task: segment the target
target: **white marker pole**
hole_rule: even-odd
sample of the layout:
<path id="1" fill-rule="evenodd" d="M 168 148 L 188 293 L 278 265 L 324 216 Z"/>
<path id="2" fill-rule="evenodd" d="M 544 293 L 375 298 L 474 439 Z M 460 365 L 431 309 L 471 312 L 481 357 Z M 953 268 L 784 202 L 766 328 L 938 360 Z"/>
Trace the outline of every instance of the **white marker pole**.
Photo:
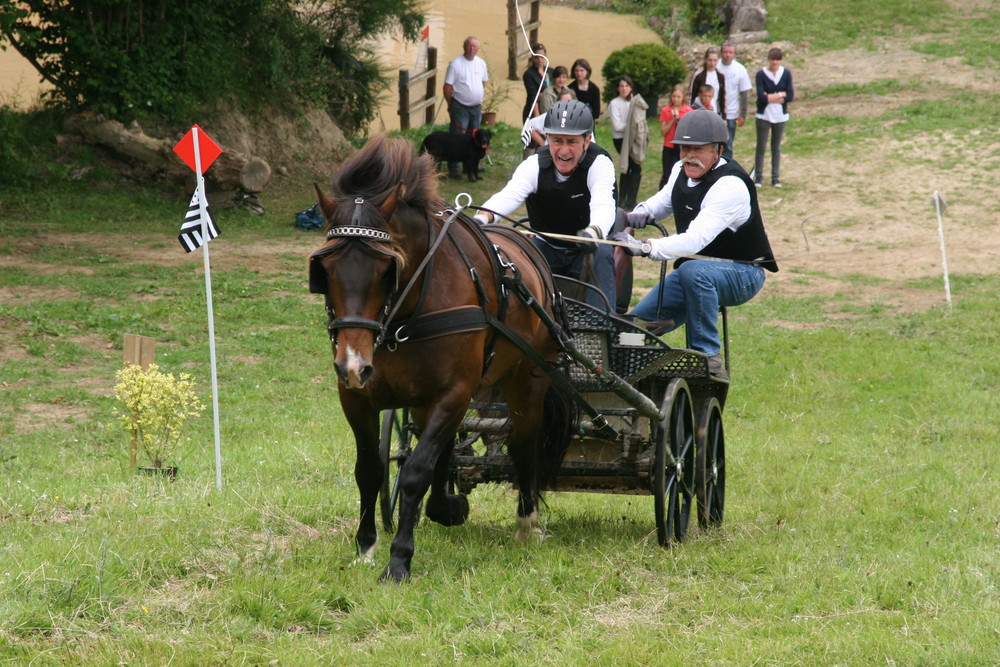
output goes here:
<path id="1" fill-rule="evenodd" d="M 950 310 L 952 307 L 952 302 L 950 290 L 949 274 L 947 262 L 946 250 L 944 238 L 942 212 L 945 205 L 941 199 L 938 191 L 934 192 L 934 200 L 937 216 L 939 237 L 942 259 L 942 266 L 946 296 L 946 301 Z"/>
<path id="2" fill-rule="evenodd" d="M 195 126 L 192 130 L 197 189 L 199 204 L 199 213 L 201 221 L 202 244 L 204 261 L 211 373 L 215 455 L 216 461 L 216 485 L 218 490 L 222 491 L 222 464 L 220 426 L 218 402 L 218 389 L 212 288 L 209 249 L 209 237 L 207 202 L 204 185 L 204 179 L 201 166 L 199 140 L 199 129 Z"/>

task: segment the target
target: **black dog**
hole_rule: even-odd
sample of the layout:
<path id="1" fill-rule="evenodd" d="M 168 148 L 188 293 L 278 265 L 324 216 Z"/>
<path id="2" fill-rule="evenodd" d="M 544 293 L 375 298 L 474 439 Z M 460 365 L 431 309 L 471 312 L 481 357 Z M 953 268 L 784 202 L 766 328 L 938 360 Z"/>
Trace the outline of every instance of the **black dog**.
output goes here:
<path id="1" fill-rule="evenodd" d="M 475 129 L 470 133 L 460 134 L 443 131 L 432 132 L 422 141 L 420 153 L 429 153 L 437 162 L 440 169 L 441 162 L 461 162 L 463 166 L 463 171 L 468 177 L 469 181 L 482 180 L 478 173 L 480 160 L 486 155 L 493 133 L 488 129 Z"/>

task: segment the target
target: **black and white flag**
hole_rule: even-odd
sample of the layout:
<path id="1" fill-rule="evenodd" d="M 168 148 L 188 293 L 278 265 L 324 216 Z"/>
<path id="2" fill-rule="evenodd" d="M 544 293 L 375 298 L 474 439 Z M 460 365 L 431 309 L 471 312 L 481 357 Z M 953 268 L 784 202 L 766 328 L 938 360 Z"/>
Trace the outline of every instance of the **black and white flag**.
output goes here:
<path id="1" fill-rule="evenodd" d="M 203 236 L 201 212 L 198 192 L 197 189 L 194 193 L 178 238 L 181 244 L 188 253 L 202 246 L 205 241 Z M 220 232 L 206 204 L 205 211 L 207 218 L 207 225 L 208 241 L 218 236 Z"/>

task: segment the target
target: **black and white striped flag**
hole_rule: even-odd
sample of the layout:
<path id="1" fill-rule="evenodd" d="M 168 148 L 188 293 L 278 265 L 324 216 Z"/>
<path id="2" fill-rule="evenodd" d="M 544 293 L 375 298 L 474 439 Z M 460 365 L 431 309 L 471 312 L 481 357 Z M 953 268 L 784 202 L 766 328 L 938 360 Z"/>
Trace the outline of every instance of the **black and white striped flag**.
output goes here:
<path id="1" fill-rule="evenodd" d="M 197 189 L 194 193 L 178 238 L 186 252 L 190 252 L 202 246 L 205 241 L 202 235 L 202 222 L 198 192 Z M 206 204 L 205 209 L 207 220 L 208 241 L 218 236 L 220 232 Z"/>

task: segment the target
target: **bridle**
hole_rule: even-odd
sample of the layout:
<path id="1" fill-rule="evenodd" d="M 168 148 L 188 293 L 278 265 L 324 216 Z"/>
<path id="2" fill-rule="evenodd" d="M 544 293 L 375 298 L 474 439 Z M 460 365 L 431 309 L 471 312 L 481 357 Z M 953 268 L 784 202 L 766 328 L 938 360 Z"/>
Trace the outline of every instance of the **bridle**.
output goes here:
<path id="1" fill-rule="evenodd" d="M 381 249 L 377 245 L 393 243 L 391 235 L 386 231 L 368 226 L 363 224 L 362 207 L 365 203 L 364 197 L 359 195 L 354 198 L 355 206 L 350 224 L 331 228 L 326 235 L 328 242 L 340 237 L 350 240 L 361 240 L 367 243 L 370 250 L 390 257 L 393 261 L 394 280 L 392 289 L 387 291 L 379 320 L 354 316 L 337 317 L 329 298 L 326 272 L 320 259 L 338 248 L 339 244 L 325 246 L 310 256 L 310 292 L 325 294 L 328 318 L 327 329 L 331 340 L 336 346 L 338 330 L 345 328 L 359 328 L 375 331 L 375 348 L 390 338 L 387 344 L 393 350 L 398 343 L 405 342 L 409 337 L 403 334 L 407 328 L 406 324 L 395 328 L 392 335 L 388 336 L 391 325 L 401 305 L 411 289 L 430 264 L 435 252 L 446 236 L 450 226 L 458 216 L 461 207 L 456 208 L 444 221 L 437 237 L 430 240 L 427 252 L 402 290 L 399 290 L 400 272 L 400 262 L 398 254 Z M 441 210 L 439 218 L 445 214 Z M 422 292 L 420 302 L 425 296 Z"/>
<path id="2" fill-rule="evenodd" d="M 364 225 L 362 214 L 365 198 L 359 195 L 354 198 L 354 208 L 350 224 L 332 227 L 327 231 L 326 238 L 328 242 L 336 239 L 359 240 L 365 242 L 370 251 L 387 256 L 393 261 L 393 287 L 386 292 L 386 298 L 381 310 L 381 317 L 377 320 L 363 317 L 351 316 L 337 317 L 330 302 L 326 272 L 321 262 L 322 258 L 339 248 L 341 244 L 330 244 L 314 252 L 310 257 L 310 292 L 326 294 L 326 308 L 328 316 L 327 329 L 333 343 L 337 344 L 337 331 L 344 328 L 358 328 L 376 331 L 376 347 L 382 342 L 391 311 L 394 297 L 399 290 L 400 266 L 399 256 L 378 246 L 392 243 L 392 238 L 388 231 Z"/>

